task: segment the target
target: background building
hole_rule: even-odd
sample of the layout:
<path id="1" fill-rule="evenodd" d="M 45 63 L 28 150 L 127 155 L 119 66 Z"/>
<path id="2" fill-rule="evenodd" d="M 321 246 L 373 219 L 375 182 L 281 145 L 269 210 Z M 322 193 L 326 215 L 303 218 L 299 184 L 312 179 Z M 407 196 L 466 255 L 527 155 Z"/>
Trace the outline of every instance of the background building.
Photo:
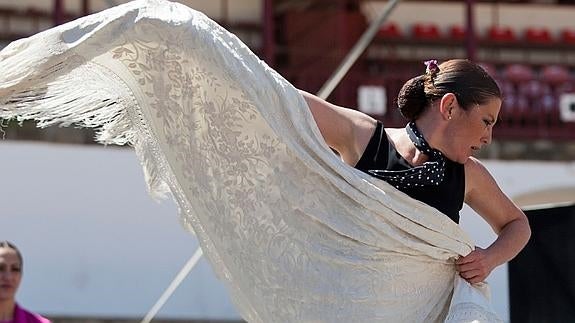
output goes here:
<path id="1" fill-rule="evenodd" d="M 138 320 L 143 317 L 197 247 L 194 238 L 179 225 L 176 207 L 170 202 L 156 204 L 147 195 L 138 163 L 131 149 L 93 145 L 92 131 L 57 127 L 37 131 L 31 122 L 21 126 L 5 122 L 5 140 L 0 143 L 4 174 L 0 194 L 3 207 L 0 219 L 0 239 L 10 239 L 22 248 L 27 265 L 19 296 L 22 303 L 61 322 L 99 320 Z M 495 128 L 493 144 L 480 155 L 505 192 L 521 206 L 575 202 L 575 37 L 575 1 L 413 1 L 403 0 L 393 11 L 365 52 L 330 96 L 329 101 L 367 112 L 391 126 L 403 126 L 404 122 L 394 107 L 394 98 L 404 81 L 425 71 L 422 61 L 429 59 L 470 58 L 482 64 L 498 81 L 506 96 L 500 120 Z M 181 0 L 185 4 L 203 12 L 240 37 L 257 54 L 296 86 L 311 92 L 318 92 L 368 26 L 383 10 L 388 1 L 332 0 Z M 117 0 L 0 0 L 0 46 L 78 17 L 126 2 Z M 207 263 L 203 259 L 160 312 L 158 318 L 174 320 L 240 320 L 224 288 L 213 275 Z M 502 317 L 513 321 L 512 311 L 521 310 L 521 304 L 510 300 L 508 267 L 503 265 L 490 276 L 495 307 Z M 486 223 L 466 207 L 462 213 L 462 225 L 481 246 L 487 246 L 495 237 Z M 575 242 L 563 236 L 565 263 L 554 264 L 570 272 L 575 271 Z M 575 281 L 566 277 L 560 281 L 568 288 L 556 294 L 575 303 Z M 575 320 L 568 312 L 564 321 Z M 543 308 L 546 304 L 526 305 Z"/>

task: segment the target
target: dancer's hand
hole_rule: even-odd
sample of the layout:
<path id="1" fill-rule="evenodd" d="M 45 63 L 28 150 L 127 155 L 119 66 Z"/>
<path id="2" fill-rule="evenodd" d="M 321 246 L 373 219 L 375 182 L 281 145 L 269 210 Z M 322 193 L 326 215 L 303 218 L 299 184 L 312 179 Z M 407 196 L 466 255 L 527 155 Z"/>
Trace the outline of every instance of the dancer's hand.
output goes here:
<path id="1" fill-rule="evenodd" d="M 459 258 L 455 263 L 460 276 L 472 284 L 476 283 L 483 282 L 490 273 L 494 269 L 495 265 L 490 259 L 488 252 L 482 248 L 476 247 L 476 249 L 464 257 Z"/>

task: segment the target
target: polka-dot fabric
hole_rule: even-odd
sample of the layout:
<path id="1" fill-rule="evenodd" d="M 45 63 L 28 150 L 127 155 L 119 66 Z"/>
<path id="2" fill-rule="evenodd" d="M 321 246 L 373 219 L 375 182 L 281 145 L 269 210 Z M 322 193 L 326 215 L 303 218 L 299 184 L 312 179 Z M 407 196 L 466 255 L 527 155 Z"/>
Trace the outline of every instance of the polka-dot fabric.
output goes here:
<path id="1" fill-rule="evenodd" d="M 417 128 L 414 122 L 411 122 L 405 127 L 409 137 L 417 149 L 428 156 L 430 158 L 423 165 L 404 170 L 395 171 L 391 170 L 370 170 L 369 173 L 387 182 L 400 190 L 413 187 L 436 186 L 440 184 L 444 179 L 445 167 L 445 159 L 442 153 L 435 149 L 431 148 L 423 136 Z"/>

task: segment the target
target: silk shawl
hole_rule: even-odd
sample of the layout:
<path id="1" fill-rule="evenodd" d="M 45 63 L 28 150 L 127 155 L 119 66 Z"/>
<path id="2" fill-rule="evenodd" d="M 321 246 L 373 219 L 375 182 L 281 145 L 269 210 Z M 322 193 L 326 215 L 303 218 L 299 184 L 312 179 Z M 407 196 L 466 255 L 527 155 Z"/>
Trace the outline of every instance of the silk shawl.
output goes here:
<path id="1" fill-rule="evenodd" d="M 201 13 L 183 5 L 162 0 L 137 0 L 79 19 L 12 43 L 0 52 L 0 118 L 35 119 L 41 127 L 57 124 L 97 128 L 98 141 L 108 144 L 131 144 L 140 158 L 151 196 L 160 197 L 169 193 L 177 202 L 184 225 L 195 233 L 214 270 L 226 284 L 241 315 L 249 322 L 492 322 L 499 321 L 489 304 L 484 285 L 471 286 L 460 278 L 455 271 L 454 259 L 471 251 L 474 244 L 461 229 L 444 214 L 345 164 L 326 146 L 305 102 L 297 90 L 256 56 L 237 38 Z"/>

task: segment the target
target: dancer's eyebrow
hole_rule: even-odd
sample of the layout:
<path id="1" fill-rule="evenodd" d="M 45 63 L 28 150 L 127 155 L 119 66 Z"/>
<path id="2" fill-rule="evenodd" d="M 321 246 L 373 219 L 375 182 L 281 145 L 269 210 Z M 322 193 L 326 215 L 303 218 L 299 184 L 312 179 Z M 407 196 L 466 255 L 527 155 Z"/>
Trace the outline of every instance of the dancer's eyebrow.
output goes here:
<path id="1" fill-rule="evenodd" d="M 499 120 L 499 119 L 495 117 L 490 113 L 488 113 L 488 117 L 492 118 L 491 119 L 490 121 L 492 124 L 496 124 Z"/>

